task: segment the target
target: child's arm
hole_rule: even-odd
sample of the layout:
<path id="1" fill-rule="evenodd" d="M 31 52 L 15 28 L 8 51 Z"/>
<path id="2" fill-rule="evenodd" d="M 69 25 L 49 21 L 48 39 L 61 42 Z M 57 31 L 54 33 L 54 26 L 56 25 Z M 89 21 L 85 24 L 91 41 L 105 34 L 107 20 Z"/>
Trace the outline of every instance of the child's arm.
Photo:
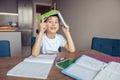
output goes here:
<path id="1" fill-rule="evenodd" d="M 40 31 L 37 37 L 33 47 L 32 50 L 32 56 L 37 57 L 39 54 L 41 49 L 41 45 L 39 44 L 41 44 L 43 35 L 46 30 L 47 29 L 46 24 L 43 19 L 41 24 L 40 22 Z"/>
<path id="2" fill-rule="evenodd" d="M 75 47 L 70 33 L 69 28 L 70 27 L 66 28 L 63 26 L 62 25 L 62 29 L 67 39 L 67 44 L 66 42 L 65 47 L 68 51 L 73 52 L 75 52 Z"/>
<path id="3" fill-rule="evenodd" d="M 43 33 L 41 32 L 40 31 L 36 39 L 36 40 L 32 49 L 32 56 L 37 57 L 39 55 L 41 48 L 41 44 L 40 46 L 42 39 Z"/>

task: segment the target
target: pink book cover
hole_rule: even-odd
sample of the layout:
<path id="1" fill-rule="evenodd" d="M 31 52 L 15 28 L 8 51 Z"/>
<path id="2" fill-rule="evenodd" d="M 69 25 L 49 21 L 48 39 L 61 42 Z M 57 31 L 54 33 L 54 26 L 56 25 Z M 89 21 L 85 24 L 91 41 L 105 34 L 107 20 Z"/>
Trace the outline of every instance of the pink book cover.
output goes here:
<path id="1" fill-rule="evenodd" d="M 120 57 L 116 57 L 107 55 L 93 54 L 85 54 L 89 56 L 97 59 L 107 63 L 112 61 L 119 62 L 120 64 Z"/>

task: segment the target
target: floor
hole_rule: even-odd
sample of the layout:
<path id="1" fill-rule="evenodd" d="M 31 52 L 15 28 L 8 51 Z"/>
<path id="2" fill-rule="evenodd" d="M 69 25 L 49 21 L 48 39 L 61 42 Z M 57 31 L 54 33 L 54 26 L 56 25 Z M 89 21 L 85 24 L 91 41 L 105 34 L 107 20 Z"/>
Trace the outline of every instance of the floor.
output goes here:
<path id="1" fill-rule="evenodd" d="M 22 55 L 25 56 L 31 55 L 31 46 L 22 46 Z"/>

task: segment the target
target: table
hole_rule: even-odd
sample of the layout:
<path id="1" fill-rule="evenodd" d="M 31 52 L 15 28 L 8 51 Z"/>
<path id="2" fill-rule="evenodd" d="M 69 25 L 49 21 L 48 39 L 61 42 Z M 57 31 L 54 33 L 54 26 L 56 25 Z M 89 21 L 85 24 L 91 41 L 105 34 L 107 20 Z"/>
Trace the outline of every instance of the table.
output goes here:
<path id="1" fill-rule="evenodd" d="M 86 54 L 96 54 L 105 55 L 103 53 L 93 50 L 84 50 L 82 51 L 78 51 L 73 53 L 67 52 L 62 52 L 58 54 L 57 53 L 57 57 L 54 63 L 50 72 L 48 76 L 48 79 L 46 80 L 74 80 L 74 79 L 65 75 L 61 73 L 61 69 L 60 69 L 55 66 L 56 60 L 61 58 L 62 57 L 70 58 L 77 59 L 80 55 L 88 53 Z M 15 57 L 10 57 L 0 58 L 0 80 L 41 80 L 39 79 L 27 78 L 21 77 L 17 77 L 7 76 L 6 73 L 11 69 L 25 58 L 27 57 L 25 56 L 13 56 Z"/>

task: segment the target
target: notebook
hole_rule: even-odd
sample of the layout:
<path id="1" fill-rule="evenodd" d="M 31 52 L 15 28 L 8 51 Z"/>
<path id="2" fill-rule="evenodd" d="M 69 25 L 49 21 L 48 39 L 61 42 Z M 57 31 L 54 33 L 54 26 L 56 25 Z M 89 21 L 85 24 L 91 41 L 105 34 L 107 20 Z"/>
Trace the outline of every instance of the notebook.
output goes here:
<path id="1" fill-rule="evenodd" d="M 47 79 L 48 76 L 53 64 L 56 57 L 56 55 L 47 55 L 41 54 L 37 57 L 33 57 L 31 56 L 26 58 L 21 62 L 17 64 L 17 65 L 7 72 L 7 76 L 11 76 L 22 77 L 34 78 L 43 79 Z"/>

